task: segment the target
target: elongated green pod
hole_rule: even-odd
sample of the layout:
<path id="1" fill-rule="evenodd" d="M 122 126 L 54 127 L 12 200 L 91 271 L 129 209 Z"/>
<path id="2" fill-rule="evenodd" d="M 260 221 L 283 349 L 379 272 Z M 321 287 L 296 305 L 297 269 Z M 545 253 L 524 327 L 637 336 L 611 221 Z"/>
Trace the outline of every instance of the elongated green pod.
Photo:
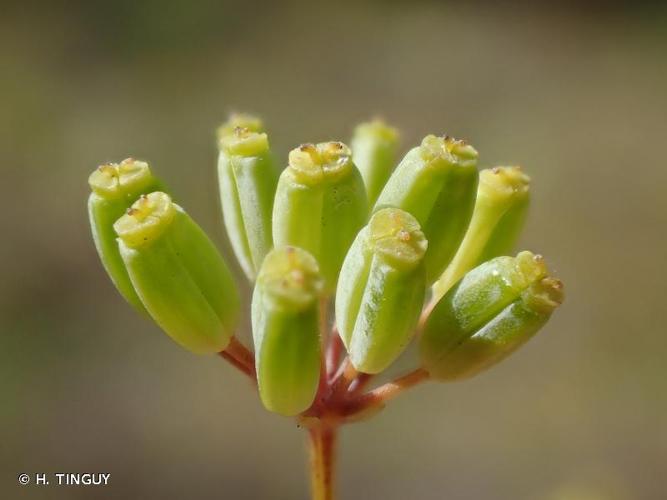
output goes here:
<path id="1" fill-rule="evenodd" d="M 468 271 L 482 262 L 484 257 L 493 257 L 495 252 L 506 251 L 512 246 L 522 226 L 529 199 L 529 178 L 519 167 L 497 167 L 483 170 L 480 174 L 480 180 L 473 215 L 463 240 L 450 264 L 432 288 L 436 299 L 441 297 Z"/>
<path id="2" fill-rule="evenodd" d="M 177 205 L 165 193 L 156 192 L 143 196 L 113 225 L 118 237 L 119 250 L 133 286 L 151 317 L 170 337 L 186 349 L 199 354 L 216 353 L 225 349 L 237 325 L 239 308 L 239 296 L 231 275 L 221 255 L 200 227 Z"/>
<path id="3" fill-rule="evenodd" d="M 277 181 L 277 175 L 270 155 L 267 134 L 250 131 L 246 128 L 236 128 L 233 132 L 219 139 L 218 175 L 223 218 L 229 239 L 238 261 L 249 280 L 254 280 L 264 258 L 273 246 L 271 218 L 273 202 Z"/>
<path id="4" fill-rule="evenodd" d="M 269 410 L 287 416 L 295 415 L 305 410 L 312 404 L 319 384 L 320 364 L 319 299 L 322 293 L 323 281 L 316 261 L 312 255 L 302 249 L 288 246 L 274 249 L 267 256 L 260 270 L 253 295 L 251 315 L 259 393 L 264 406 Z"/>
<path id="5" fill-rule="evenodd" d="M 477 165 L 478 153 L 474 148 L 463 141 L 446 136 L 440 137 L 429 135 L 424 138 L 421 145 L 410 150 L 399 164 L 382 191 L 375 205 L 374 211 L 387 207 L 395 207 L 411 213 L 418 220 L 429 243 L 424 262 L 427 282 L 432 283 L 440 276 L 455 254 L 464 236 L 472 215 L 476 196 L 478 177 Z"/>
<path id="6" fill-rule="evenodd" d="M 433 379 L 452 380 L 470 377 L 499 362 L 517 349 L 530 338 L 547 322 L 553 311 L 563 301 L 562 282 L 549 276 L 542 258 L 529 252 L 521 252 L 515 257 L 498 257 L 478 266 L 470 272 L 438 302 L 427 321 L 420 342 L 420 351 L 423 365 Z"/>
<path id="7" fill-rule="evenodd" d="M 379 120 L 359 124 L 355 129 L 351 144 L 354 162 L 357 166 L 362 176 L 366 190 L 369 205 L 373 205 L 388 180 L 395 165 L 398 143 L 398 131 Z"/>
<path id="8" fill-rule="evenodd" d="M 89 184 L 92 191 L 88 199 L 88 212 L 90 225 L 95 246 L 102 263 L 115 286 L 124 298 L 136 309 L 145 314 L 145 309 L 133 287 L 119 252 L 113 225 L 140 195 L 160 188 L 160 183 L 153 175 L 147 163 L 129 158 L 119 164 L 111 163 L 99 166 L 89 177 Z"/>
<path id="9" fill-rule="evenodd" d="M 305 249 L 316 258 L 325 281 L 325 293 L 333 293 L 342 262 L 351 243 L 367 217 L 367 201 L 362 178 L 352 160 L 350 148 L 339 142 L 329 142 L 316 145 L 306 144 L 291 151 L 289 155 L 289 165 L 282 173 L 278 182 L 273 211 L 273 237 L 275 246 L 295 246 Z"/>
<path id="10" fill-rule="evenodd" d="M 424 301 L 425 279 L 423 260 L 427 247 L 427 242 L 417 220 L 412 215 L 399 209 L 387 208 L 379 211 L 372 216 L 368 225 L 361 230 L 352 245 L 344 261 L 336 294 L 336 323 L 341 338 L 347 349 L 352 364 L 358 371 L 373 374 L 383 371 L 398 357 L 408 344 L 414 331 Z"/>

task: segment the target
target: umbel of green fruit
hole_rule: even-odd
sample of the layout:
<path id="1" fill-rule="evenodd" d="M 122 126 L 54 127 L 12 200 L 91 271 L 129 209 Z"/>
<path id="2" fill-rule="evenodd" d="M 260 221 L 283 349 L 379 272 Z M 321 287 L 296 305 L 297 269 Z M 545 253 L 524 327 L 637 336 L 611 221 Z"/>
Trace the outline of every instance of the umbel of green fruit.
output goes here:
<path id="1" fill-rule="evenodd" d="M 92 191 L 88 199 L 88 211 L 93 240 L 100 258 L 105 269 L 116 287 L 123 297 L 137 310 L 146 313 L 144 308 L 132 285 L 119 252 L 113 225 L 140 195 L 159 189 L 160 183 L 153 175 L 147 163 L 129 158 L 119 164 L 110 163 L 99 166 L 89 177 L 88 181 Z"/>
<path id="2" fill-rule="evenodd" d="M 270 154 L 267 134 L 238 127 L 226 134 L 219 133 L 219 147 L 218 174 L 223 218 L 233 250 L 245 274 L 251 281 L 255 279 L 258 270 L 264 258 L 273 245 L 272 237 L 271 216 L 277 177 Z"/>
<path id="3" fill-rule="evenodd" d="M 320 299 L 323 288 L 323 280 L 317 263 L 313 256 L 300 248 L 287 246 L 272 250 L 264 260 L 253 293 L 251 314 L 257 376 L 260 396 L 265 407 L 271 411 L 284 415 L 295 415 L 310 407 L 317 391 L 320 375 Z"/>
<path id="4" fill-rule="evenodd" d="M 258 117 L 236 113 L 217 130 L 219 187 L 225 228 L 238 263 L 254 287 L 250 309 L 254 353 L 234 336 L 239 320 L 239 293 L 223 258 L 200 227 L 163 190 L 145 163 L 132 160 L 102 166 L 90 176 L 89 214 L 94 240 L 106 270 L 124 297 L 156 322 L 173 340 L 194 353 L 217 353 L 255 383 L 263 406 L 274 413 L 294 417 L 308 431 L 313 498 L 333 499 L 332 463 L 339 426 L 370 417 L 403 391 L 425 381 L 455 381 L 471 377 L 501 361 L 530 339 L 548 320 L 563 299 L 562 282 L 550 276 L 542 258 L 527 251 L 509 258 L 524 221 L 529 201 L 529 178 L 517 167 L 497 167 L 477 172 L 478 153 L 470 144 L 445 136 L 428 135 L 405 155 L 394 170 L 397 132 L 378 121 L 359 125 L 352 139 L 352 151 L 340 141 L 301 145 L 290 152 L 287 166 L 278 179 L 274 174 L 268 138 Z M 406 373 L 368 390 L 374 376 L 390 368 L 416 335 L 420 360 Z"/>
<path id="5" fill-rule="evenodd" d="M 437 279 L 451 260 L 460 244 L 470 221 L 474 206 L 478 180 L 477 162 L 478 154 L 474 148 L 463 141 L 446 136 L 442 137 L 427 135 L 420 144 L 408 152 L 392 174 L 376 202 L 374 211 L 387 207 L 399 208 L 411 214 L 418 220 L 429 243 L 429 247 L 424 260 L 426 279 L 429 284 Z"/>
<path id="6" fill-rule="evenodd" d="M 483 170 L 480 174 L 480 180 L 473 215 L 464 237 L 452 261 L 438 281 L 434 285 L 434 295 L 439 298 L 468 271 L 477 265 L 491 258 L 508 253 L 511 251 L 522 228 L 529 201 L 529 185 L 530 179 L 518 166 L 498 167 Z"/>
<path id="7" fill-rule="evenodd" d="M 433 379 L 453 380 L 472 376 L 499 362 L 517 349 L 537 332 L 548 320 L 554 310 L 563 301 L 562 282 L 549 276 L 541 256 L 525 251 L 514 257 L 498 257 L 480 265 L 471 271 L 438 302 L 427 321 L 419 343 L 423 365 Z"/>
<path id="8" fill-rule="evenodd" d="M 359 232 L 346 257 L 341 272 L 335 303 L 337 327 L 352 363 L 358 371 L 373 374 L 383 371 L 398 357 L 410 341 L 423 304 L 426 283 L 423 261 L 428 245 L 418 222 L 412 215 L 399 209 L 387 208 L 379 211 L 372 216 L 368 225 Z"/>
<path id="9" fill-rule="evenodd" d="M 218 251 L 201 228 L 165 193 L 154 192 L 147 195 L 142 195 L 114 225 L 118 238 L 119 250 L 133 286 L 147 311 L 155 321 L 173 340 L 194 353 L 216 353 L 225 349 L 237 325 L 239 302 L 236 286 L 226 265 Z"/>
<path id="10" fill-rule="evenodd" d="M 363 180 L 352 160 L 350 148 L 339 142 L 327 142 L 319 144 L 303 144 L 289 153 L 289 164 L 279 178 L 273 210 L 273 236 L 275 247 L 295 246 L 306 250 L 316 258 L 325 281 L 325 292 L 330 293 L 334 291 L 342 262 L 353 239 L 366 220 L 368 208 Z"/>

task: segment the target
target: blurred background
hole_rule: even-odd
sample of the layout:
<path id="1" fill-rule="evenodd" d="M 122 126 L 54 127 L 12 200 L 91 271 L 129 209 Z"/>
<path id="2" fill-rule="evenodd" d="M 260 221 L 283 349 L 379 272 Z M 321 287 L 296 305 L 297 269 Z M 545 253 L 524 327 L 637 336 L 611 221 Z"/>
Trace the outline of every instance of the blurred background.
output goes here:
<path id="1" fill-rule="evenodd" d="M 533 207 L 521 246 L 542 253 L 566 284 L 567 300 L 544 331 L 507 362 L 469 381 L 446 385 L 427 384 L 398 399 L 374 420 L 345 428 L 340 443 L 339 493 L 341 499 L 631 500 L 667 498 L 667 334 L 662 318 L 667 297 L 667 169 L 661 148 L 667 139 L 667 8 L 651 3 L 524 3 L 397 1 L 284 2 L 123 0 L 107 2 L 0 3 L 0 381 L 0 498 L 306 499 L 308 494 L 302 433 L 291 420 L 265 413 L 247 381 L 217 357 L 197 357 L 184 351 L 126 306 L 106 277 L 94 251 L 86 218 L 87 176 L 99 163 L 131 156 L 148 160 L 229 257 L 217 201 L 214 128 L 232 110 L 256 112 L 266 119 L 273 147 L 285 160 L 287 151 L 301 142 L 348 138 L 356 122 L 379 115 L 402 130 L 403 151 L 432 131 L 466 138 L 480 150 L 482 165 L 520 163 L 533 178 Z M 112 483 L 108 488 L 18 487 L 16 477 L 22 472 L 110 472 Z"/>

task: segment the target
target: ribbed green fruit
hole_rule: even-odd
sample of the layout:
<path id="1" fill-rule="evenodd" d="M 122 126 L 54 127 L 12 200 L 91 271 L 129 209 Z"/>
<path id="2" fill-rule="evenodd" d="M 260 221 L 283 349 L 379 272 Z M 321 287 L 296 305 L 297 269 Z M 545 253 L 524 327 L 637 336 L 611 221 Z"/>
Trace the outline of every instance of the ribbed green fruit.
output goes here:
<path id="1" fill-rule="evenodd" d="M 336 323 L 341 338 L 346 347 L 352 364 L 358 371 L 373 374 L 383 371 L 398 357 L 408 344 L 413 334 L 424 301 L 425 279 L 423 260 L 427 247 L 427 242 L 416 219 L 410 214 L 399 209 L 388 208 L 375 213 L 367 226 L 362 229 L 352 245 L 344 261 L 336 294 Z"/>
<path id="2" fill-rule="evenodd" d="M 366 196 L 362 178 L 352 160 L 350 148 L 339 142 L 328 142 L 316 145 L 306 144 L 291 151 L 289 155 L 289 165 L 282 173 L 279 180 L 273 210 L 273 236 L 275 247 L 294 246 L 305 249 L 316 258 L 325 281 L 325 291 L 330 294 L 334 292 L 339 272 L 346 253 L 356 234 L 366 221 L 368 209 Z"/>
<path id="3" fill-rule="evenodd" d="M 247 128 L 235 128 L 230 134 L 220 137 L 219 142 L 218 176 L 223 217 L 228 236 L 235 254 L 244 272 L 250 281 L 254 281 L 262 261 L 273 246 L 271 217 L 274 197 L 277 181 L 277 174 L 270 155 L 268 139 L 265 133 L 254 132 Z"/>
<path id="4" fill-rule="evenodd" d="M 129 158 L 118 164 L 112 163 L 101 165 L 90 176 L 88 181 L 92 191 L 88 199 L 88 213 L 93 239 L 99 256 L 105 269 L 116 287 L 123 297 L 137 310 L 145 314 L 145 309 L 134 289 L 121 258 L 116 241 L 116 234 L 113 228 L 114 222 L 121 217 L 137 198 L 142 194 L 160 189 L 160 182 L 153 175 L 147 163 Z"/>
<path id="5" fill-rule="evenodd" d="M 201 228 L 177 205 L 165 193 L 155 192 L 141 197 L 113 226 L 118 236 L 119 249 L 133 286 L 147 311 L 155 321 L 173 340 L 194 353 L 216 353 L 225 349 L 237 325 L 239 308 L 239 298 L 236 286 L 226 264 L 216 248 Z"/>
<path id="6" fill-rule="evenodd" d="M 355 129 L 351 144 L 354 162 L 357 166 L 363 178 L 369 205 L 373 205 L 389 178 L 396 164 L 396 158 L 398 143 L 398 132 L 380 120 L 375 120 L 370 122 L 359 124 Z"/>
<path id="7" fill-rule="evenodd" d="M 260 395 L 264 406 L 271 411 L 288 416 L 295 415 L 307 409 L 313 401 L 318 387 L 320 375 L 320 334 L 319 327 L 320 303 L 323 287 L 323 281 L 315 258 L 303 249 L 288 246 L 274 249 L 266 257 L 259 273 L 253 295 L 251 313 L 257 376 Z"/>
<path id="8" fill-rule="evenodd" d="M 453 259 L 438 281 L 433 285 L 434 295 L 437 299 L 442 296 L 469 270 L 488 259 L 510 251 L 513 247 L 523 225 L 529 201 L 529 185 L 530 179 L 518 166 L 498 167 L 483 170 L 480 174 L 480 180 L 473 214 L 464 238 Z"/>
<path id="9" fill-rule="evenodd" d="M 521 252 L 515 257 L 498 257 L 480 265 L 471 271 L 438 302 L 428 319 L 420 339 L 420 349 L 423 365 L 433 379 L 450 380 L 470 377 L 499 362 L 517 349 L 537 332 L 548 320 L 554 310 L 563 300 L 562 282 L 549 276 L 542 257 L 528 252 Z"/>
<path id="10" fill-rule="evenodd" d="M 463 141 L 446 136 L 440 137 L 430 135 L 425 137 L 420 145 L 410 150 L 399 164 L 382 191 L 375 205 L 374 212 L 386 207 L 399 208 L 411 214 L 418 220 L 429 243 L 424 262 L 427 283 L 432 283 L 439 277 L 454 255 L 462 240 L 471 218 L 475 201 L 478 179 L 477 163 L 478 155 L 474 148 Z"/>

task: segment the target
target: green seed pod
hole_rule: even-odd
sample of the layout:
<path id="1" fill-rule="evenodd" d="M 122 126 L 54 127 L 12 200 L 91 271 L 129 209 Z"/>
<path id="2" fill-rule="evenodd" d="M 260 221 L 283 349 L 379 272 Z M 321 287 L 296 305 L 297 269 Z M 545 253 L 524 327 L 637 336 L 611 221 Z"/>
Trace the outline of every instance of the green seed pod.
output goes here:
<path id="1" fill-rule="evenodd" d="M 424 138 L 420 146 L 414 148 L 407 153 L 390 178 L 376 202 L 374 211 L 387 207 L 395 207 L 411 213 L 419 222 L 429 243 L 424 262 L 425 266 L 427 283 L 432 283 L 438 278 L 454 256 L 463 238 L 474 208 L 478 178 L 477 163 L 478 153 L 473 147 L 462 141 L 445 136 L 441 137 L 430 135 Z"/>
<path id="2" fill-rule="evenodd" d="M 156 322 L 173 340 L 194 353 L 216 353 L 225 349 L 236 327 L 239 308 L 239 297 L 234 281 L 224 261 L 214 245 L 199 226 L 177 205 L 165 193 L 155 192 L 148 195 L 144 195 L 113 225 L 118 237 L 118 246 L 132 283 L 147 311 Z"/>
<path id="3" fill-rule="evenodd" d="M 499 362 L 517 349 L 530 338 L 546 323 L 554 309 L 563 301 L 562 284 L 559 280 L 549 277 L 542 258 L 529 252 L 521 252 L 515 257 L 498 257 L 480 265 L 471 271 L 438 302 L 427 321 L 419 343 L 423 365 L 433 379 L 452 380 L 470 377 Z"/>
<path id="4" fill-rule="evenodd" d="M 468 271 L 485 260 L 497 256 L 499 252 L 506 252 L 510 250 L 521 229 L 525 216 L 529 200 L 529 177 L 523 173 L 519 167 L 497 167 L 483 170 L 480 174 L 480 180 L 473 215 L 464 238 L 453 259 L 443 274 L 433 287 L 435 297 L 440 298 Z"/>
<path id="5" fill-rule="evenodd" d="M 353 365 L 358 371 L 373 374 L 383 371 L 397 358 L 409 343 L 422 308 L 426 286 L 423 260 L 427 247 L 427 242 L 416 219 L 410 214 L 399 209 L 387 208 L 375 213 L 367 226 L 362 229 L 353 243 L 344 261 L 336 295 L 336 325 Z"/>
<path id="6" fill-rule="evenodd" d="M 218 172 L 221 202 L 224 221 L 229 238 L 236 256 L 249 280 L 253 281 L 264 258 L 272 246 L 272 236 L 271 217 L 273 202 L 277 181 L 277 175 L 270 156 L 267 135 L 263 133 L 253 132 L 246 128 L 236 128 L 233 132 L 220 138 L 219 143 L 220 150 L 218 162 Z"/>
<path id="7" fill-rule="evenodd" d="M 119 252 L 113 225 L 140 195 L 159 189 L 160 182 L 153 176 L 147 163 L 129 158 L 119 164 L 111 163 L 100 166 L 91 174 L 88 181 L 92 191 L 88 199 L 88 213 L 94 242 L 99 256 L 105 269 L 116 287 L 123 297 L 136 309 L 142 313 L 146 312 L 132 285 L 126 269 Z"/>
<path id="8" fill-rule="evenodd" d="M 351 143 L 353 158 L 363 178 L 369 205 L 373 205 L 390 176 L 393 169 L 396 164 L 396 157 L 398 142 L 398 133 L 395 128 L 390 127 L 380 120 L 375 120 L 370 122 L 360 124 L 356 128 Z"/>
<path id="9" fill-rule="evenodd" d="M 297 247 L 282 247 L 273 250 L 268 254 L 261 267 L 253 294 L 251 315 L 258 385 L 261 399 L 267 409 L 282 415 L 293 416 L 305 410 L 312 404 L 317 391 L 320 375 L 320 362 L 319 301 L 324 284 L 316 260 L 307 252 Z"/>
<path id="10" fill-rule="evenodd" d="M 282 173 L 279 180 L 273 210 L 273 237 L 275 246 L 295 246 L 305 249 L 316 258 L 325 281 L 325 289 L 328 294 L 334 291 L 339 271 L 348 248 L 367 218 L 367 202 L 362 177 L 352 161 L 350 149 L 339 141 L 317 144 L 305 144 L 291 151 L 289 155 L 289 165 Z"/>

